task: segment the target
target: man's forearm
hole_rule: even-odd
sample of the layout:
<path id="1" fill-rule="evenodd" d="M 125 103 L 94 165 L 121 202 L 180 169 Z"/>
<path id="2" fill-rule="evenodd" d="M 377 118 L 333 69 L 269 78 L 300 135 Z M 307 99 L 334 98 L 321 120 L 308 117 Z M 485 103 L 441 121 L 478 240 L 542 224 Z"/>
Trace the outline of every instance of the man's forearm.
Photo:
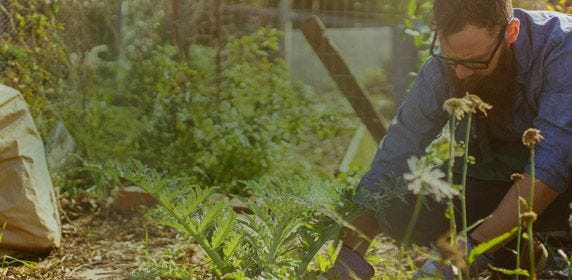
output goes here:
<path id="1" fill-rule="evenodd" d="M 509 190 L 503 199 L 492 213 L 492 217 L 474 230 L 471 234 L 472 238 L 479 242 L 484 242 L 493 238 L 503 233 L 508 231 L 517 225 L 517 203 L 519 203 L 518 195 L 528 201 L 530 192 L 530 177 L 525 174 L 524 178 L 516 182 Z M 538 180 L 535 181 L 534 203 L 533 201 L 534 212 L 540 215 L 559 194 L 550 187 Z M 521 213 L 527 210 L 521 205 Z M 497 246 L 493 251 L 501 246 Z"/>

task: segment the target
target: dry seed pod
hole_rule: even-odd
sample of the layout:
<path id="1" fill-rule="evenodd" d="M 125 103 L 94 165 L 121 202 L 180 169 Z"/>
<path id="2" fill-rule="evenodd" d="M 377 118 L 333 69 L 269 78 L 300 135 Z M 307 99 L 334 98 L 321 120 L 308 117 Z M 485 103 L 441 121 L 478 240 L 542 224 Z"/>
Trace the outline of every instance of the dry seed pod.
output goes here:
<path id="1" fill-rule="evenodd" d="M 516 181 L 524 179 L 524 175 L 520 173 L 515 173 L 511 174 L 511 177 L 510 177 L 512 181 Z"/>
<path id="2" fill-rule="evenodd" d="M 523 133 L 522 140 L 523 144 L 529 148 L 532 149 L 534 145 L 544 139 L 544 137 L 540 134 L 540 130 L 533 128 L 529 128 Z"/>
<path id="3" fill-rule="evenodd" d="M 468 104 L 469 108 L 471 108 L 473 112 L 473 114 L 477 110 L 481 111 L 485 116 L 487 116 L 487 112 L 485 111 L 492 109 L 493 106 L 483 101 L 479 96 L 472 94 L 470 94 L 467 92 L 464 98 Z"/>
<path id="4" fill-rule="evenodd" d="M 461 98 L 451 98 L 445 101 L 443 105 L 443 109 L 449 113 L 450 115 L 454 115 L 457 120 L 461 120 L 465 114 L 474 113 L 478 110 L 482 112 L 485 116 L 487 115 L 486 110 L 492 109 L 492 105 L 486 103 L 478 96 L 467 92 L 465 96 Z"/>
<path id="5" fill-rule="evenodd" d="M 435 245 L 436 249 L 444 260 L 450 260 L 452 265 L 464 271 L 467 267 L 464 257 L 462 246 L 457 242 L 456 246 L 452 246 L 450 242 L 450 234 L 445 234 L 440 237 L 436 240 Z"/>
<path id="6" fill-rule="evenodd" d="M 443 109 L 449 113 L 450 115 L 454 115 L 457 120 L 461 120 L 464 116 L 467 113 L 472 112 L 470 107 L 469 107 L 467 102 L 461 98 L 450 98 L 445 101 L 443 105 Z"/>
<path id="7" fill-rule="evenodd" d="M 531 223 L 534 223 L 537 219 L 537 215 L 536 213 L 532 211 L 527 211 L 529 212 L 522 213 L 521 216 L 521 224 L 522 226 L 526 226 Z"/>

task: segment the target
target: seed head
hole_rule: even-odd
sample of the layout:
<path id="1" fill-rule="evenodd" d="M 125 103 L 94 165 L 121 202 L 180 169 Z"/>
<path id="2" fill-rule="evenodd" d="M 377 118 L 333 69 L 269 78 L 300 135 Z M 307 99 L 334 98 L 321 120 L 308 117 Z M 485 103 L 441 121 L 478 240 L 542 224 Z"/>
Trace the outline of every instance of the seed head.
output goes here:
<path id="1" fill-rule="evenodd" d="M 457 120 L 461 120 L 464 117 L 465 113 L 471 112 L 471 110 L 466 102 L 461 98 L 450 98 L 445 101 L 443 105 L 443 109 L 449 113 L 450 115 L 454 115 Z"/>
<path id="2" fill-rule="evenodd" d="M 439 202 L 445 198 L 450 199 L 460 193 L 452 187 L 445 181 L 442 179 L 446 176 L 441 170 L 428 168 L 416 157 L 410 157 L 407 162 L 410 170 L 410 172 L 404 174 L 404 179 L 408 181 L 408 190 L 412 191 L 415 194 L 432 195 L 437 202 Z"/>
<path id="3" fill-rule="evenodd" d="M 463 98 L 451 98 L 445 101 L 443 107 L 450 115 L 454 115 L 457 120 L 461 120 L 465 114 L 474 113 L 478 110 L 482 112 L 486 115 L 486 110 L 492 109 L 492 105 L 486 103 L 479 97 L 476 95 L 467 93 Z"/>
<path id="4" fill-rule="evenodd" d="M 441 236 L 437 239 L 435 243 L 435 247 L 441 256 L 445 260 L 450 260 L 452 265 L 464 271 L 467 267 L 464 257 L 465 256 L 463 246 L 464 248 L 464 243 L 458 241 L 455 245 L 451 245 L 449 233 Z"/>
<path id="5" fill-rule="evenodd" d="M 521 214 L 521 223 L 524 227 L 525 226 L 536 221 L 537 219 L 537 215 L 536 213 L 532 211 L 528 211 Z"/>
<path id="6" fill-rule="evenodd" d="M 516 181 L 524 179 L 524 175 L 520 173 L 515 173 L 511 174 L 511 178 L 510 176 L 511 181 Z"/>
<path id="7" fill-rule="evenodd" d="M 530 149 L 532 149 L 536 143 L 537 143 L 544 139 L 544 137 L 540 134 L 540 130 L 533 128 L 529 128 L 523 133 L 522 140 L 523 144 L 529 148 Z"/>
<path id="8" fill-rule="evenodd" d="M 492 109 L 492 105 L 489 104 L 483 101 L 479 96 L 473 94 L 469 94 L 468 91 L 463 99 L 465 99 L 468 104 L 469 107 L 472 111 L 474 113 L 478 110 L 482 112 L 485 116 L 488 115 L 486 111 Z"/>

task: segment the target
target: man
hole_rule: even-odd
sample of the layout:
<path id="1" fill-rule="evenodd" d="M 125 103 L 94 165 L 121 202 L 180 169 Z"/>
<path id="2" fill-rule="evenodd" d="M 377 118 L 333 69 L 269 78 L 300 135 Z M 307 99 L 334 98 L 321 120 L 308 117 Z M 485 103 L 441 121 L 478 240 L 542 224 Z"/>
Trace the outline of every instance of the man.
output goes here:
<path id="1" fill-rule="evenodd" d="M 469 233 L 469 243 L 473 246 L 506 232 L 516 226 L 518 196 L 529 198 L 530 178 L 529 150 L 521 143 L 522 133 L 529 128 L 538 128 L 545 139 L 536 145 L 536 179 L 534 197 L 534 211 L 540 215 L 534 226 L 539 230 L 568 229 L 569 202 L 572 195 L 572 33 L 572 17 L 561 13 L 540 11 L 531 12 L 512 8 L 511 0 L 435 0 L 433 8 L 436 31 L 431 50 L 431 57 L 425 62 L 404 102 L 399 108 L 386 136 L 381 142 L 370 171 L 361 180 L 355 199 L 369 209 L 352 223 L 362 233 L 348 232 L 344 235 L 342 248 L 330 274 L 346 279 L 354 277 L 367 279 L 373 276 L 373 268 L 362 258 L 372 240 L 380 231 L 399 241 L 403 240 L 415 200 L 410 194 L 405 202 L 397 198 L 385 204 L 367 203 L 371 198 L 387 191 L 394 181 L 408 171 L 406 161 L 413 156 L 421 156 L 449 119 L 448 113 L 443 110 L 443 102 L 452 97 L 461 97 L 467 92 L 477 95 L 493 106 L 486 117 L 478 114 L 471 130 L 470 154 L 476 158 L 476 164 L 470 165 L 467 183 L 467 211 L 469 225 L 492 214 L 490 218 Z M 415 243 L 428 246 L 449 229 L 449 222 L 444 216 L 445 204 L 428 201 L 429 207 L 423 209 L 410 239 Z M 435 271 L 444 268 L 429 260 L 420 271 L 422 276 L 447 275 L 448 271 Z M 498 264 L 506 260 L 506 250 L 494 249 L 483 255 L 487 262 Z M 524 173 L 524 179 L 512 183 L 509 176 L 515 172 Z M 457 129 L 456 138 L 462 140 L 465 129 L 463 120 Z M 460 159 L 456 161 L 455 178 L 459 176 Z"/>
<path id="2" fill-rule="evenodd" d="M 13 89 L 0 84 L 0 230 L 0 257 L 8 256 L 20 259 L 34 259 L 48 255 L 50 251 L 60 245 L 61 236 L 60 223 L 57 202 L 48 170 L 42 140 L 36 128 L 29 111 L 28 106 L 20 93 Z M 10 263 L 10 259 L 4 259 L 5 263 Z"/>

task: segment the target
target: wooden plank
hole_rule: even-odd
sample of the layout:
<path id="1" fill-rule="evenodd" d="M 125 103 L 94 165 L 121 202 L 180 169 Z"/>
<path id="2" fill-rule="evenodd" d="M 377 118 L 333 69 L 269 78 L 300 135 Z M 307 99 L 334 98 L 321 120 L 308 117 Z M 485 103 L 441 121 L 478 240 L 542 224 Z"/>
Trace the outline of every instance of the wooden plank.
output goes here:
<path id="1" fill-rule="evenodd" d="M 376 141 L 379 142 L 386 133 L 386 129 L 380 117 L 377 113 L 371 101 L 361 88 L 332 40 L 325 35 L 325 27 L 318 17 L 313 16 L 304 23 L 302 30 L 304 35 L 342 92 L 351 104 L 354 110 L 366 127 Z"/>

